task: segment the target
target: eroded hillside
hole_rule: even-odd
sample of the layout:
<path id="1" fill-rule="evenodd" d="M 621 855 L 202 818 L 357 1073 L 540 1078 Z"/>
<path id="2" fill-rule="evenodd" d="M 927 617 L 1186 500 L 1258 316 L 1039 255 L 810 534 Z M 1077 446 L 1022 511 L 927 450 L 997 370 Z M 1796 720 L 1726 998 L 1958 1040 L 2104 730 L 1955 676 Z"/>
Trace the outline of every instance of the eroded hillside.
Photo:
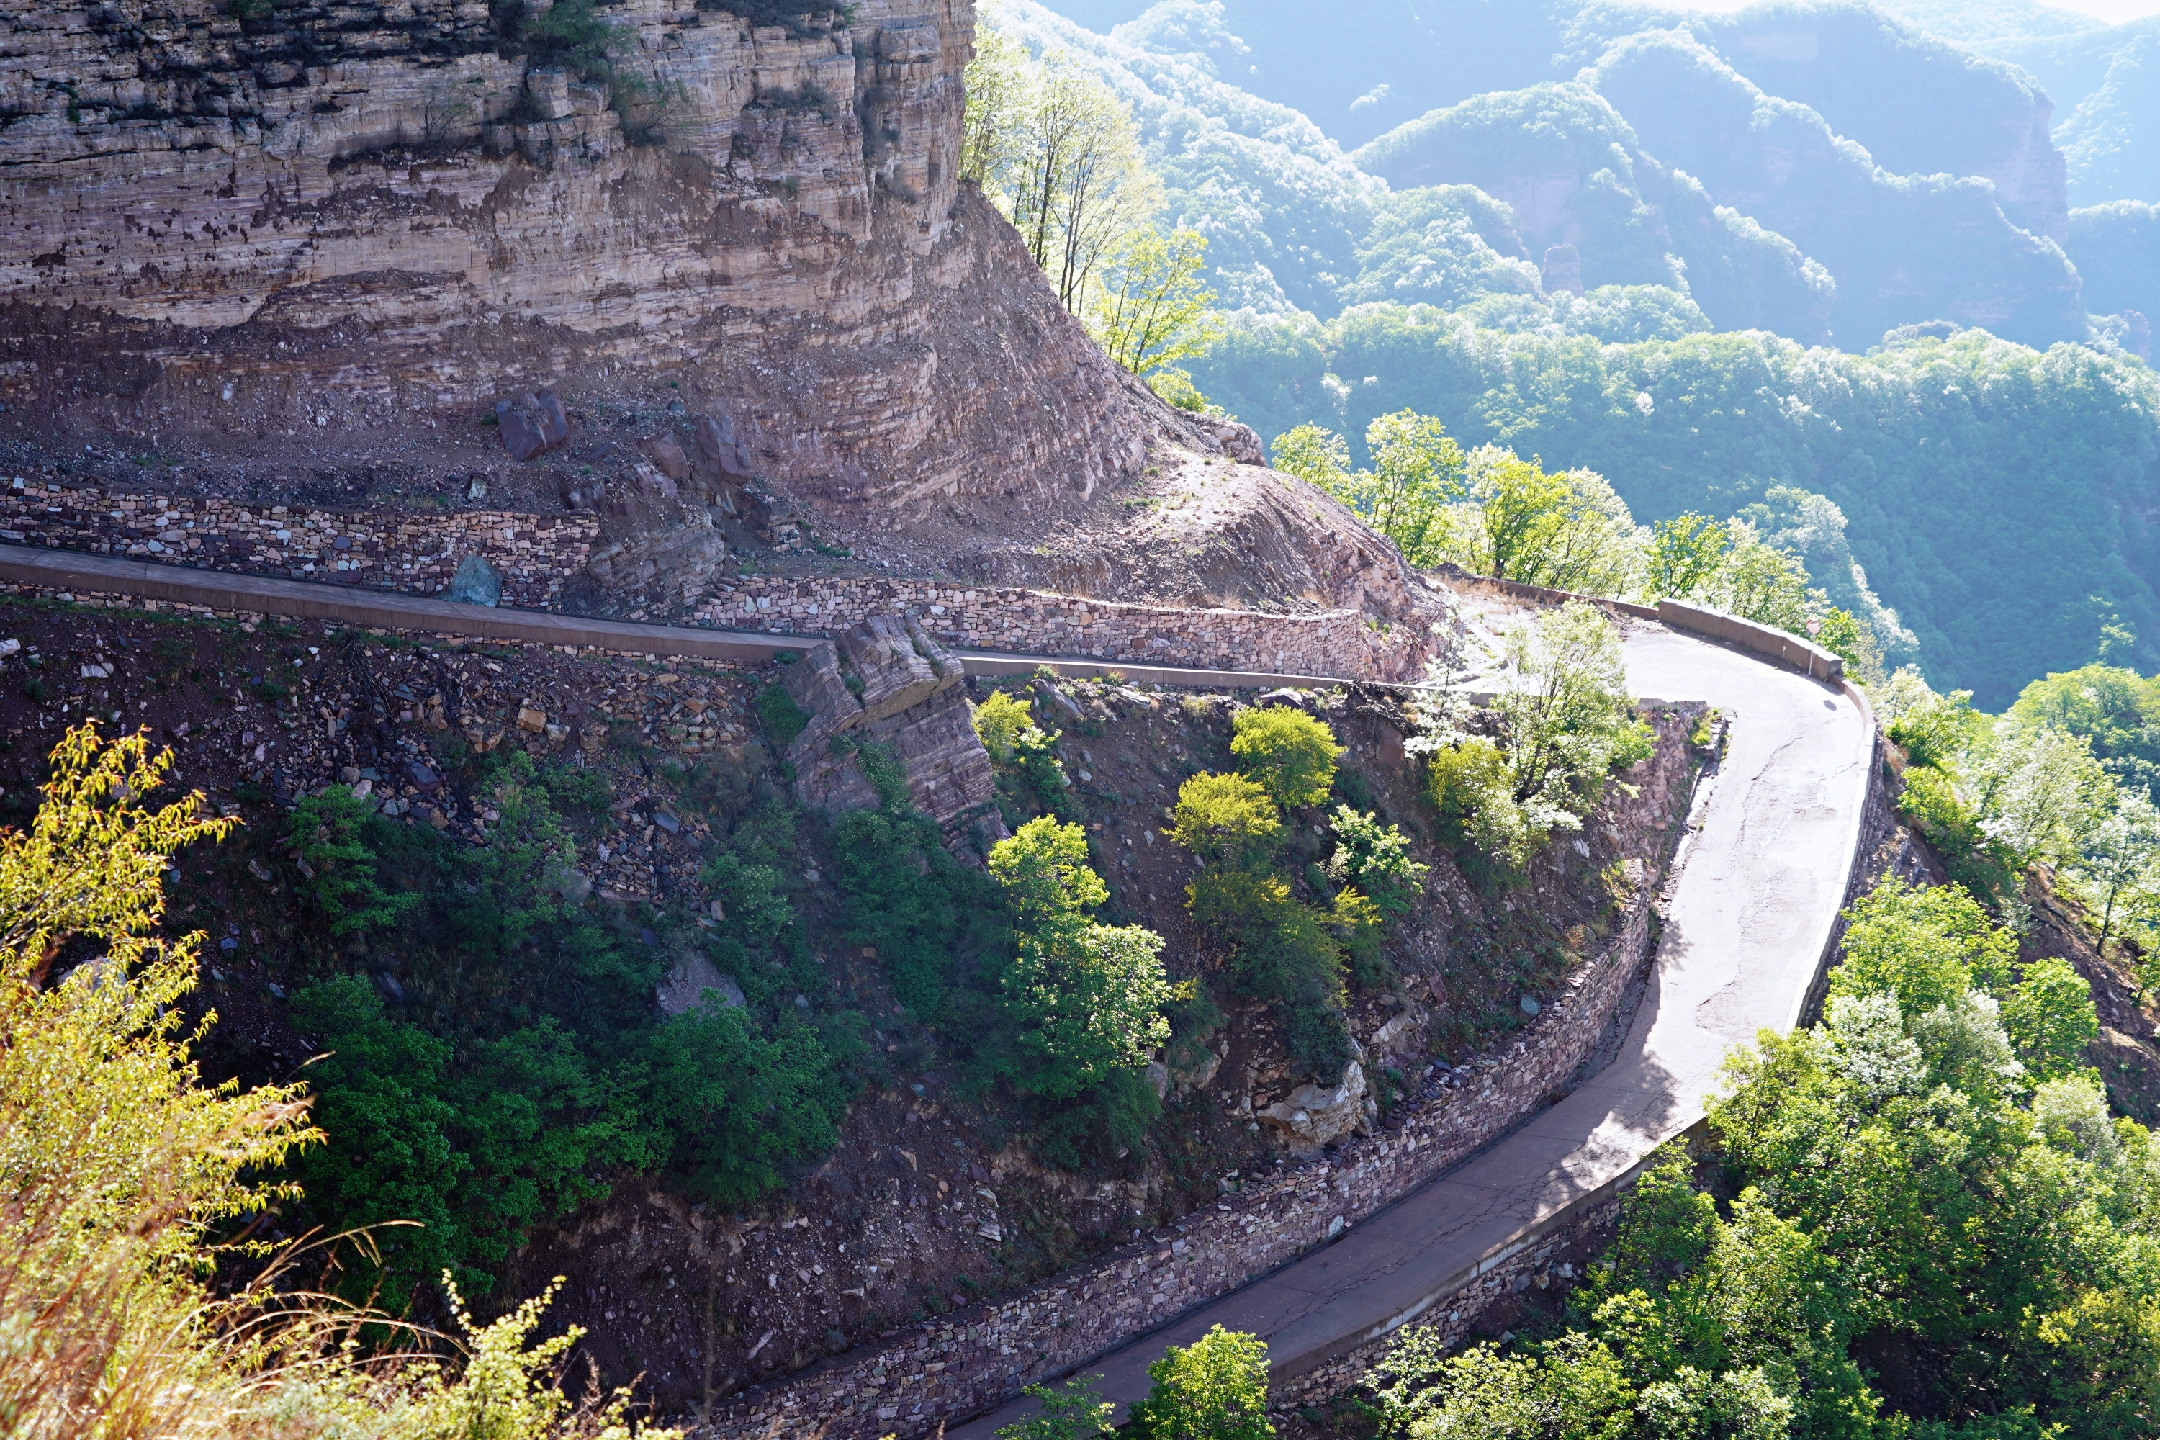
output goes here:
<path id="1" fill-rule="evenodd" d="M 417 1215 L 432 1231 L 382 1235 L 392 1293 L 419 1298 L 437 1263 L 515 1296 L 568 1274 L 560 1305 L 614 1380 L 643 1372 L 668 1409 L 690 1408 L 948 1311 L 964 1326 L 1002 1295 L 1076 1263 L 1116 1271 L 1219 1209 L 1251 1248 L 1307 1243 L 1274 1217 L 1286 1199 L 1395 1132 L 1474 1139 L 1556 1085 L 1540 1010 L 1619 1033 L 1637 954 L 1643 901 L 1671 852 L 1704 733 L 1698 711 L 1656 716 L 1656 753 L 1622 777 L 1576 843 L 1555 844 L 1517 885 L 1462 870 L 1441 838 L 1401 746 L 1412 725 L 1399 691 L 1366 687 L 1255 696 L 1110 683 L 1013 681 L 1051 735 L 1059 811 L 1085 827 L 1113 920 L 1157 929 L 1174 979 L 1192 980 L 1156 1072 L 1160 1114 L 1120 1141 L 1115 1118 L 1067 1118 L 1000 1085 L 992 1038 L 959 1025 L 1008 942 L 984 879 L 894 813 L 831 817 L 796 805 L 776 758 L 771 673 L 246 619 L 98 608 L 24 594 L 8 602 L 6 805 L 26 814 L 50 739 L 79 716 L 149 730 L 178 757 L 174 780 L 244 821 L 238 837 L 182 857 L 171 924 L 212 935 L 200 1005 L 217 1013 L 204 1057 L 216 1076 L 310 1079 L 331 1145 L 300 1166 L 311 1199 L 270 1226 L 271 1236 Z M 1301 893 L 1326 897 L 1336 804 L 1402 827 L 1429 876 L 1422 901 L 1356 959 L 1344 1015 L 1353 1056 L 1339 1074 L 1315 1075 L 1284 1028 L 1291 1011 L 1241 991 L 1221 941 L 1185 908 L 1196 861 L 1166 837 L 1165 807 L 1188 775 L 1227 768 L 1231 714 L 1259 702 L 1319 716 L 1347 747 L 1328 802 L 1293 814 L 1279 867 Z M 1041 804 L 1041 766 L 1001 769 L 1000 804 L 1015 823 Z M 1593 974 L 1608 1007 L 1578 1014 L 1568 998 Z M 780 1101 L 753 1136 L 725 1116 Z M 694 1041 L 694 1070 L 670 1071 L 670 1047 Z"/>

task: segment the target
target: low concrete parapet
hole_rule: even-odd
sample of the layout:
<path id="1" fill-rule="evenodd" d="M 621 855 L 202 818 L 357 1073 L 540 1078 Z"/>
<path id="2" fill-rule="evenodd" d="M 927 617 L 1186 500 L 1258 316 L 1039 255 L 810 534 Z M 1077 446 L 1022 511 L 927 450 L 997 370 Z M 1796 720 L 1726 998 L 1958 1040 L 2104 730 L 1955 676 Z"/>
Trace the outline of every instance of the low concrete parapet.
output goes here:
<path id="1" fill-rule="evenodd" d="M 1664 598 L 1656 608 L 1656 618 L 1674 628 L 1723 640 L 1798 670 L 1814 678 L 1835 682 L 1843 679 L 1843 659 L 1822 646 L 1777 629 L 1690 602 Z"/>

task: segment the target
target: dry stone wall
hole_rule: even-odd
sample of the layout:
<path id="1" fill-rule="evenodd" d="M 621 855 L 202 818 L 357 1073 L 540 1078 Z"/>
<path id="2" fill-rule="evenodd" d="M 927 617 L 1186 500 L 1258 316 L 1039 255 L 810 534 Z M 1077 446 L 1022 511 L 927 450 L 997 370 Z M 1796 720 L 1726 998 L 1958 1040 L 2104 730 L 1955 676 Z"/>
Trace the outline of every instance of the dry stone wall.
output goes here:
<path id="1" fill-rule="evenodd" d="M 1017 588 L 973 587 L 947 582 L 859 576 L 742 576 L 724 583 L 696 615 L 700 622 L 722 628 L 821 635 L 845 629 L 877 613 L 912 613 L 939 641 L 968 648 L 1208 669 L 1253 670 L 1398 683 L 1419 678 L 1427 651 L 1425 639 L 1402 627 L 1377 626 L 1357 610 L 1296 614 L 1151 606 Z"/>
<path id="2" fill-rule="evenodd" d="M 1531 1291 L 1567 1290 L 1580 1282 L 1587 1262 L 1608 1245 L 1616 1228 L 1624 1195 L 1635 1179 L 1632 1172 L 1613 1183 L 1602 1196 L 1572 1206 L 1555 1217 L 1550 1227 L 1502 1252 L 1445 1303 L 1410 1323 L 1436 1332 L 1443 1345 L 1451 1349 L 1484 1334 L 1495 1334 L 1506 1305 Z M 1327 1360 L 1287 1381 L 1276 1379 L 1270 1385 L 1269 1408 L 1279 1416 L 1338 1397 L 1363 1385 L 1398 1336 L 1392 1331 Z"/>
<path id="3" fill-rule="evenodd" d="M 566 582 L 584 569 L 601 547 L 600 521 L 586 513 L 539 514 L 477 509 L 423 513 L 270 505 L 15 478 L 0 489 L 0 540 L 206 568 L 430 594 L 444 590 L 464 556 L 482 555 L 503 575 L 503 603 L 534 609 L 555 608 Z M 1300 614 L 1130 604 L 1014 587 L 970 587 L 932 580 L 859 575 L 734 577 L 697 605 L 692 623 L 723 629 L 817 636 L 839 633 L 877 614 L 914 614 L 926 630 L 946 644 L 1019 653 L 1206 669 L 1257 670 L 1355 680 L 1404 681 L 1420 677 L 1426 640 L 1401 626 L 1380 626 L 1352 609 Z"/>
<path id="4" fill-rule="evenodd" d="M 1166 1243 L 1120 1252 L 997 1306 L 921 1327 L 864 1357 L 843 1360 L 740 1395 L 699 1431 L 702 1440 L 817 1434 L 829 1440 L 872 1440 L 891 1433 L 907 1440 L 1006 1400 L 1027 1384 L 1053 1378 L 1327 1243 L 1502 1136 L 1563 1091 L 1596 1047 L 1651 953 L 1651 899 L 1639 893 L 1610 942 L 1575 974 L 1566 996 L 1549 1005 L 1508 1049 L 1469 1068 L 1476 1078 L 1417 1106 L 1376 1135 L 1186 1217 L 1181 1236 Z"/>
<path id="5" fill-rule="evenodd" d="M 379 511 L 337 511 L 305 506 L 243 504 L 225 499 L 116 492 L 93 486 L 73 487 L 16 478 L 0 494 L 0 540 L 197 566 L 432 594 L 445 588 L 464 556 L 481 555 L 501 573 L 505 603 L 541 609 L 553 604 L 565 580 L 582 569 L 599 537 L 599 522 L 589 514 L 539 515 L 473 509 L 428 515 Z"/>

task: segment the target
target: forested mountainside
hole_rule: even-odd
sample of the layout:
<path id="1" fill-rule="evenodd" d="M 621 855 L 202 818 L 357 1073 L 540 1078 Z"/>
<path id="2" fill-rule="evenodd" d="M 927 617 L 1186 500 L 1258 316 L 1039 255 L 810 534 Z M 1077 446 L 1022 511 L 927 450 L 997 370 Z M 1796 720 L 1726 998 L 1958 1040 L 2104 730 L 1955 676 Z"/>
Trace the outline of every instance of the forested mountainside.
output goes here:
<path id="1" fill-rule="evenodd" d="M 1465 444 L 1490 442 L 1604 474 L 1639 517 L 1663 517 L 1691 509 L 1732 515 L 1786 485 L 1828 496 L 1845 514 L 1851 550 L 1875 589 L 1919 639 L 1918 657 L 1932 677 L 2000 706 L 2029 678 L 2091 658 L 2103 624 L 2117 616 L 2141 637 L 2160 635 L 2151 533 L 2141 517 L 2160 482 L 2160 386 L 2144 364 L 2063 345 L 2042 353 L 1976 333 L 1908 336 L 1863 357 L 1805 348 L 1761 334 L 1709 335 L 1605 345 L 1594 337 L 1496 333 L 1428 307 L 1358 306 L 1334 322 L 1240 328 L 1193 371 L 1202 388 L 1273 437 L 1308 419 L 1359 436 L 1373 418 L 1409 406 L 1442 416 Z M 1834 583 L 1846 561 L 1808 554 L 1814 584 Z"/>
<path id="2" fill-rule="evenodd" d="M 1435 418 L 1466 444 L 1490 442 L 1603 474 L 1646 524 L 1691 508 L 1729 517 L 1783 487 L 1829 498 L 1873 587 L 1846 587 L 1842 560 L 1812 580 L 1911 643 L 1885 652 L 1999 702 L 2033 674 L 2090 660 L 2103 621 L 2150 633 L 2154 579 L 2144 526 L 2155 481 L 2150 318 L 2160 307 L 2160 209 L 2132 198 L 2070 211 L 2050 94 L 2027 73 L 1862 3 L 1762 4 L 1722 17 L 1617 6 L 1363 8 L 1323 27 L 1241 0 L 1166 0 L 1093 33 L 1034 0 L 1000 0 L 986 20 L 1108 85 L 1129 108 L 1164 191 L 1163 219 L 1203 235 L 1216 306 L 1232 315 L 1228 340 L 1188 366 L 1200 393 L 1272 440 L 1307 422 L 1342 433 L 1355 460 L 1373 418 L 1407 408 Z"/>
<path id="3" fill-rule="evenodd" d="M 2056 103 L 2055 137 L 2067 160 L 2070 203 L 2082 207 L 2127 197 L 2160 202 L 2160 160 L 2153 155 L 2154 138 L 2160 137 L 2160 85 L 2156 85 L 2154 65 L 2160 62 L 2160 16 L 2109 25 L 2083 14 L 2027 0 L 1995 0 L 1977 5 L 1953 0 L 1883 0 L 1879 7 L 1973 52 L 2017 66 L 2038 81 Z"/>
<path id="4" fill-rule="evenodd" d="M 1166 171 L 1173 211 L 1217 237 L 1225 303 L 1331 314 L 1333 305 L 1371 298 L 1374 278 L 1357 252 L 1371 197 L 1301 122 L 1352 154 L 1355 170 L 1403 187 L 1469 183 L 1513 207 L 1517 233 L 1538 265 L 1552 246 L 1576 246 L 1582 272 L 1564 258 L 1549 289 L 1617 283 L 1665 284 L 1693 298 L 1716 328 L 1768 328 L 1800 341 L 1862 351 L 1895 325 L 1946 319 L 2037 345 L 2089 337 L 2077 271 L 2060 252 L 2068 227 L 2062 156 L 2050 141 L 2051 100 L 2030 77 L 1860 4 L 1758 5 L 1736 16 L 1704 17 L 1646 7 L 1550 5 L 1499 13 L 1482 6 L 1365 7 L 1316 27 L 1294 9 L 1211 0 L 1166 0 L 1096 35 L 1028 0 L 989 12 L 1040 50 L 1062 49 L 1105 77 L 1146 120 L 1184 116 L 1148 134 L 1152 160 Z M 1320 166 L 1285 217 L 1280 147 Z M 1437 233 L 1430 245 L 1438 268 L 1475 266 L 1459 236 Z"/>

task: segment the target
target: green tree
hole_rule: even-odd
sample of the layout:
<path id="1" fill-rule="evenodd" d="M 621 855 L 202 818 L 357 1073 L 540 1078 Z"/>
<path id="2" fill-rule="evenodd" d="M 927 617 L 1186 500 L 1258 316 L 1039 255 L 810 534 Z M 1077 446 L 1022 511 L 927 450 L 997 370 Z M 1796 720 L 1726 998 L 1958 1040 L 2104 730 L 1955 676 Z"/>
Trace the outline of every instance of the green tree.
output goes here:
<path id="1" fill-rule="evenodd" d="M 2004 1026 L 2026 1071 L 2041 1081 L 2061 1078 L 2081 1069 L 2084 1050 L 2098 1035 L 2099 1023 L 2090 986 L 2066 959 L 2045 956 L 2027 965 L 2015 986 L 2003 997 L 2002 1016 Z"/>
<path id="2" fill-rule="evenodd" d="M 1317 426 L 1304 425 L 1278 436 L 1270 450 L 1276 468 L 1311 482 L 1345 504 L 1396 546 L 1410 563 L 1425 568 L 1452 557 L 1449 545 L 1450 508 L 1464 493 L 1465 456 L 1437 419 L 1408 409 L 1375 418 L 1366 431 L 1366 444 L 1375 461 L 1373 470 L 1351 472 L 1346 440 Z"/>
<path id="3" fill-rule="evenodd" d="M 1062 53 L 1051 53 L 1041 61 L 1004 72 L 999 85 L 1011 84 L 1013 96 L 985 100 L 974 116 L 979 133 L 970 156 L 982 167 L 977 182 L 1014 227 L 1068 310 L 1079 314 L 1101 263 L 1123 237 L 1148 225 L 1161 205 L 1161 181 L 1144 165 L 1130 115 L 1114 91 Z M 989 134 L 994 124 L 1006 126 L 1001 138 Z M 995 64 L 1005 65 L 1011 58 L 1000 52 Z"/>
<path id="4" fill-rule="evenodd" d="M 1447 534 L 1447 556 L 1473 572 L 1520 583 L 1595 594 L 1625 594 L 1636 589 L 1640 543 L 1626 506 L 1600 476 L 1584 469 L 1547 474 L 1538 463 L 1519 459 L 1514 452 L 1487 445 L 1472 452 L 1467 461 L 1469 501 Z"/>
<path id="5" fill-rule="evenodd" d="M 1343 436 L 1308 422 L 1277 436 L 1270 446 L 1271 462 L 1276 469 L 1299 477 L 1340 498 L 1351 464 L 1347 440 Z"/>
<path id="6" fill-rule="evenodd" d="M 2124 786 L 2155 798 L 2155 783 L 2160 780 L 2160 681 L 2145 679 L 2130 669 L 2094 663 L 2071 671 L 2050 674 L 2025 686 L 2009 712 L 2013 718 L 2042 723 L 2088 741 L 2096 758 Z"/>
<path id="7" fill-rule="evenodd" d="M 1242 709 L 1234 716 L 1230 749 L 1242 773 L 1260 785 L 1279 806 L 1290 810 L 1316 805 L 1325 799 L 1333 785 L 1337 758 L 1344 752 L 1328 725 L 1300 710 L 1283 705 Z"/>
<path id="8" fill-rule="evenodd" d="M 1070 819 L 1080 813 L 1070 793 L 1070 783 L 1056 749 L 1059 732 L 1042 729 L 1034 720 L 1031 701 L 1024 696 L 996 690 L 974 709 L 974 727 L 990 756 L 1002 804 L 1007 807 L 1009 820 L 1029 809 L 1046 811 Z"/>
<path id="9" fill-rule="evenodd" d="M 1831 608 L 1822 618 L 1814 639 L 1821 645 L 1844 660 L 1846 675 L 1869 687 L 1881 686 L 1885 681 L 1881 652 L 1871 625 L 1866 620 L 1840 608 Z"/>
<path id="10" fill-rule="evenodd" d="M 1648 728 L 1634 716 L 1617 630 L 1598 608 L 1573 600 L 1508 633 L 1504 655 L 1520 679 L 1493 701 L 1503 736 L 1500 744 L 1463 732 L 1446 709 L 1435 707 L 1423 713 L 1422 734 L 1408 743 L 1412 752 L 1430 756 L 1429 791 L 1445 817 L 1455 817 L 1477 848 L 1513 870 L 1523 868 L 1556 830 L 1576 830 L 1597 800 L 1610 773 L 1651 753 Z"/>
<path id="11" fill-rule="evenodd" d="M 2122 1257 L 2141 1251 L 2160 1198 L 2141 1168 L 2160 1155 L 2144 1127 L 2108 1116 L 2104 1094 L 2088 1075 L 2066 1071 L 2032 1086 L 1979 979 L 2010 989 L 2002 1010 L 2029 1065 L 2061 1065 L 2092 1007 L 2071 976 L 2037 963 L 2011 984 L 2015 945 L 1968 896 L 1888 884 L 1855 904 L 1824 1024 L 1782 1035 L 1767 1030 L 1732 1056 L 1707 1108 L 1710 1133 L 1692 1152 L 1678 1143 L 1653 1160 L 1623 1201 L 1615 1241 L 1591 1264 L 1556 1333 L 1448 1357 L 1429 1333 L 1399 1338 L 1375 1388 L 1383 1435 L 1435 1440 L 1463 1437 L 1928 1437 L 1932 1440 L 2108 1440 L 2146 1433 L 2160 1381 L 2160 1278 Z M 1899 1354 L 1918 1369 L 1887 1370 L 1879 1361 L 1891 1334 Z M 2014 1015 L 2022 1005 L 2055 1017 L 2033 1030 Z"/>
<path id="12" fill-rule="evenodd" d="M 1228 418 L 1228 412 L 1209 401 L 1194 384 L 1190 371 L 1172 366 L 1164 366 L 1148 372 L 1143 378 L 1148 387 L 1157 397 L 1176 409 L 1218 418 Z"/>
<path id="13" fill-rule="evenodd" d="M 1081 915 L 1108 900 L 1107 886 L 1090 866 L 1086 832 L 1079 824 L 1063 824 L 1051 817 L 1041 817 L 1025 823 L 1012 836 L 993 845 L 987 860 L 990 875 L 999 883 L 1021 929 L 1031 931 Z"/>
<path id="14" fill-rule="evenodd" d="M 1219 1324 L 1189 1347 L 1170 1346 L 1148 1369 L 1152 1384 L 1149 1396 L 1133 1407 L 1132 1430 L 1145 1440 L 1263 1440 L 1276 1434 L 1265 1413 L 1267 1396 L 1267 1346 L 1254 1335 L 1224 1330 Z"/>
<path id="15" fill-rule="evenodd" d="M 2084 883 L 2089 898 L 2098 902 L 2102 917 L 2095 946 L 2104 954 L 2120 904 L 2149 896 L 2160 877 L 2160 811 L 2142 790 L 2123 793 L 2112 813 L 2083 837 L 2076 874 Z"/>
<path id="16" fill-rule="evenodd" d="M 1694 511 L 1655 524 L 1644 559 L 1645 579 L 1644 597 L 1652 602 L 1661 598 L 1692 599 L 1698 597 L 1721 569 L 1731 545 L 1731 534 L 1726 526 Z"/>
<path id="17" fill-rule="evenodd" d="M 1746 520 L 1727 521 L 1729 543 L 1726 557 L 1704 593 L 1707 602 L 1734 615 L 1798 635 L 1806 635 L 1808 574 L 1799 559 L 1761 541 L 1753 525 Z"/>
<path id="18" fill-rule="evenodd" d="M 1109 898 L 1107 887 L 1088 863 L 1087 835 L 1081 827 L 1042 816 L 991 848 L 987 863 L 1018 923 L 1017 954 L 1000 979 L 1005 1006 L 1019 1027 L 1019 1045 L 1037 1061 L 1022 1082 L 1028 1092 L 1057 1100 L 1072 1099 L 1108 1082 L 1116 1072 L 1140 1069 L 1170 1036 L 1163 1008 L 1173 995 L 1161 958 L 1163 938 L 1145 927 L 1110 927 L 1091 921 L 1086 913 Z"/>
<path id="19" fill-rule="evenodd" d="M 1033 65 L 1024 42 L 978 19 L 975 26 L 973 53 L 963 75 L 965 105 L 959 178 L 984 190 L 1001 183 L 1016 162 L 1023 114 L 1033 85 Z"/>
<path id="20" fill-rule="evenodd" d="M 1073 1377 L 1057 1387 L 1025 1386 L 1023 1393 L 1037 1400 L 1041 1410 L 1036 1416 L 1002 1427 L 996 1433 L 996 1440 L 1083 1440 L 1116 1433 L 1110 1422 L 1116 1408 L 1112 1402 L 1102 1400 L 1095 1390 L 1101 1375 Z"/>
<path id="21" fill-rule="evenodd" d="M 1181 226 L 1166 236 L 1154 228 L 1136 230 L 1124 236 L 1107 256 L 1085 316 L 1091 336 L 1112 360 L 1131 373 L 1145 375 L 1165 365 L 1203 355 L 1222 337 L 1223 325 L 1212 309 L 1216 298 L 1205 282 L 1207 237 Z"/>
<path id="22" fill-rule="evenodd" d="M 1831 972 L 1828 994 L 1862 997 L 1889 992 L 1906 1014 L 1928 1012 L 1973 987 L 1999 994 L 2008 990 L 2017 953 L 2016 935 L 1995 925 L 1973 897 L 1957 886 L 1915 887 L 1892 876 L 1844 912 L 1847 925 L 1842 941 L 1842 962 Z"/>

